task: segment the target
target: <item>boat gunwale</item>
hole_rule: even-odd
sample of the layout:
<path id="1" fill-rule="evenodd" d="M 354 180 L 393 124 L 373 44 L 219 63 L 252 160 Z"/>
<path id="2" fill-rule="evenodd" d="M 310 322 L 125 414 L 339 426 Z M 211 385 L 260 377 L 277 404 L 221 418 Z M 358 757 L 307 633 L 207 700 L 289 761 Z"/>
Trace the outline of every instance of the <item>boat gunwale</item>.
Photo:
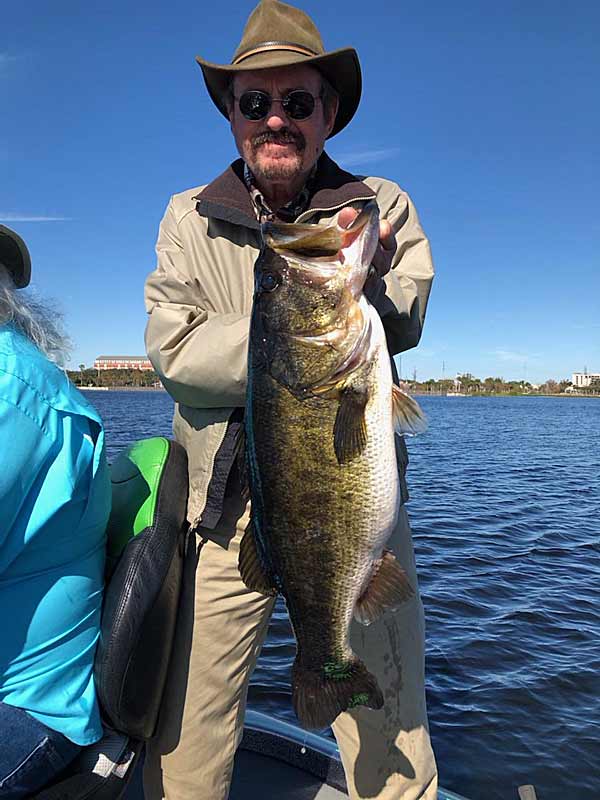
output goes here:
<path id="1" fill-rule="evenodd" d="M 301 769 L 317 778 L 327 785 L 347 794 L 347 786 L 338 747 L 335 742 L 321 735 L 306 731 L 291 723 L 258 711 L 247 709 L 243 736 L 240 749 L 270 757 Z M 438 800 L 468 800 L 467 798 L 441 787 L 438 791 Z"/>

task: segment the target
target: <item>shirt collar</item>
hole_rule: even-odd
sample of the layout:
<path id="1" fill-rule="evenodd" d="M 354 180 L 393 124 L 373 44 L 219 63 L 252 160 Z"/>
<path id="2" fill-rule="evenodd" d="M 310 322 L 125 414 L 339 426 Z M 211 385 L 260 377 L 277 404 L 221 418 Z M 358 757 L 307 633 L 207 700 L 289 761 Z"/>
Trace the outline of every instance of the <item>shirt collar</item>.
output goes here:
<path id="1" fill-rule="evenodd" d="M 260 228 L 253 203 L 243 178 L 244 166 L 242 159 L 237 159 L 219 176 L 195 195 L 197 213 L 206 217 L 211 217 L 252 229 Z M 323 152 L 318 162 L 313 191 L 308 207 L 302 215 L 304 217 L 311 211 L 334 211 L 346 205 L 375 198 L 375 192 L 357 177 L 343 170 Z"/>
<path id="2" fill-rule="evenodd" d="M 314 165 L 304 185 L 298 194 L 274 213 L 256 184 L 254 176 L 247 163 L 244 163 L 244 182 L 249 193 L 259 222 L 263 223 L 277 219 L 284 222 L 293 222 L 308 208 L 310 201 L 318 165 Z"/>

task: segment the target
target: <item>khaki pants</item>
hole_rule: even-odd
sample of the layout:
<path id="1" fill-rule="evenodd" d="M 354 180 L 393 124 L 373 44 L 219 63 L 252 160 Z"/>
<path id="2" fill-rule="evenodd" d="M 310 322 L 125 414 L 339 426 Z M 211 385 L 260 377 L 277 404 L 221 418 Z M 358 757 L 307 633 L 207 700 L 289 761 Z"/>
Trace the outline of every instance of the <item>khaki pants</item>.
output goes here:
<path id="1" fill-rule="evenodd" d="M 238 496 L 228 497 L 227 508 L 216 530 L 199 529 L 196 548 L 191 548 L 173 659 L 157 735 L 147 747 L 144 778 L 145 800 L 227 800 L 235 752 L 242 734 L 248 684 L 267 631 L 274 600 L 247 589 L 240 577 L 237 564 L 240 538 L 248 522 L 248 510 Z M 437 796 L 437 773 L 428 733 L 424 689 L 424 616 L 418 593 L 397 612 L 388 614 L 366 628 L 353 621 L 351 647 L 378 679 L 386 703 L 379 712 L 360 708 L 341 714 L 333 725 L 347 777 L 350 797 L 354 800 L 434 800 Z M 411 536 L 406 512 L 402 507 L 397 527 L 388 543 L 416 589 L 417 582 Z"/>

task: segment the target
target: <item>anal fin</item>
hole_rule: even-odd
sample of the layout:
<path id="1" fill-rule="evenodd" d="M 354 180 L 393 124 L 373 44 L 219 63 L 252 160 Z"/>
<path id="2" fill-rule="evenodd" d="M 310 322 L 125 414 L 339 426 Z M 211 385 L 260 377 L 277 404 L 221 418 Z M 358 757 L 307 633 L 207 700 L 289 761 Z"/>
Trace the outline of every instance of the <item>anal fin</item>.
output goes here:
<path id="1" fill-rule="evenodd" d="M 252 590 L 268 596 L 277 596 L 277 591 L 273 586 L 264 568 L 260 558 L 257 546 L 253 522 L 251 520 L 243 535 L 240 545 L 238 564 L 242 579 L 248 588 Z"/>
<path id="2" fill-rule="evenodd" d="M 354 612 L 355 619 L 367 626 L 380 617 L 387 609 L 396 609 L 404 602 L 413 596 L 414 592 L 404 571 L 390 551 L 385 551 L 381 559 L 376 564 L 370 580 L 362 595 L 358 599 Z"/>

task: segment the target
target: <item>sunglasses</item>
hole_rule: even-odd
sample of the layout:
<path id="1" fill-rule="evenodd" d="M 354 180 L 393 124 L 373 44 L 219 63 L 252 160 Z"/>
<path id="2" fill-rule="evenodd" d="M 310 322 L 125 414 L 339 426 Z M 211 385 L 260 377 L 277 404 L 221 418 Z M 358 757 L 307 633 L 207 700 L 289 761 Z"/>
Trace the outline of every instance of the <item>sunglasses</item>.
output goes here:
<path id="1" fill-rule="evenodd" d="M 247 120 L 256 121 L 264 119 L 268 114 L 272 105 L 273 101 L 277 100 L 281 102 L 285 114 L 290 118 L 296 120 L 303 120 L 309 118 L 314 111 L 316 101 L 321 97 L 314 97 L 310 92 L 302 90 L 295 90 L 291 91 L 281 98 L 273 98 L 265 92 L 258 90 L 251 90 L 245 92 L 237 99 L 241 113 Z"/>

